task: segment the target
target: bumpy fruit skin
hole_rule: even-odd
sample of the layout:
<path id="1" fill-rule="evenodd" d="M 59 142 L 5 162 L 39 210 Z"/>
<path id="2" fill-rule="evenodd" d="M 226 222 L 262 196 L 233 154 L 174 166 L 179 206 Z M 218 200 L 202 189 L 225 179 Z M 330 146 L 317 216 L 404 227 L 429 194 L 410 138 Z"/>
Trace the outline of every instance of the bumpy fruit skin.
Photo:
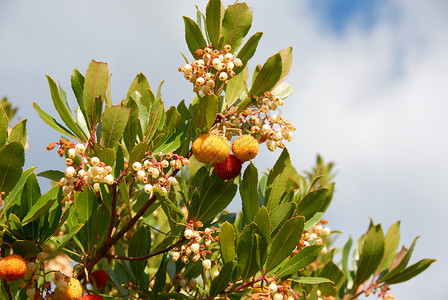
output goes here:
<path id="1" fill-rule="evenodd" d="M 249 135 L 242 135 L 235 139 L 232 144 L 232 151 L 235 156 L 242 162 L 244 162 L 252 159 L 255 158 L 258 153 L 259 149 L 259 144 L 258 142 L 253 136 Z"/>
<path id="2" fill-rule="evenodd" d="M 213 134 L 205 134 L 198 137 L 194 142 L 192 147 L 193 153 L 198 161 L 205 163 L 217 163 L 225 161 L 230 154 L 230 145 L 226 138 L 222 136 Z"/>
<path id="3" fill-rule="evenodd" d="M 214 164 L 214 171 L 217 176 L 225 180 L 227 180 L 232 179 L 236 177 L 240 174 L 242 167 L 242 162 L 235 156 L 231 154 L 230 154 L 227 159 L 223 162 L 217 163 Z"/>
<path id="4" fill-rule="evenodd" d="M 55 300 L 80 300 L 83 295 L 83 288 L 80 282 L 75 278 L 70 278 L 70 280 L 65 290 L 62 291 L 57 289 L 51 294 L 50 299 Z"/>
<path id="5" fill-rule="evenodd" d="M 108 273 L 103 270 L 96 270 L 90 274 L 90 276 L 94 281 L 97 287 L 99 288 L 103 287 L 107 284 L 108 278 Z"/>
<path id="6" fill-rule="evenodd" d="M 27 264 L 24 258 L 16 254 L 12 254 L 5 257 L 0 261 L 0 277 L 7 281 L 15 281 L 21 279 L 25 273 L 27 269 Z"/>
<path id="7" fill-rule="evenodd" d="M 103 300 L 105 299 L 100 296 L 96 295 L 87 295 L 83 296 L 80 300 Z"/>

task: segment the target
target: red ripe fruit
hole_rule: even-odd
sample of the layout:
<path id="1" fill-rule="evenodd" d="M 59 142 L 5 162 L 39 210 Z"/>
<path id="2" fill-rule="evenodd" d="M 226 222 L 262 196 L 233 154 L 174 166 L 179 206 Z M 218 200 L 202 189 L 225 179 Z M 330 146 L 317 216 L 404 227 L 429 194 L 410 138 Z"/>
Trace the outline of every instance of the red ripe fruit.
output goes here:
<path id="1" fill-rule="evenodd" d="M 100 296 L 96 295 L 86 295 L 79 299 L 80 300 L 103 300 L 105 299 Z"/>
<path id="2" fill-rule="evenodd" d="M 224 162 L 216 163 L 214 165 L 214 171 L 217 176 L 225 180 L 227 180 L 232 179 L 236 177 L 240 174 L 242 167 L 242 162 L 236 157 L 232 154 L 230 154 Z"/>
<path id="3" fill-rule="evenodd" d="M 108 278 L 108 273 L 103 270 L 96 270 L 90 274 L 90 276 L 94 281 L 97 287 L 99 288 L 103 287 L 107 284 Z"/>

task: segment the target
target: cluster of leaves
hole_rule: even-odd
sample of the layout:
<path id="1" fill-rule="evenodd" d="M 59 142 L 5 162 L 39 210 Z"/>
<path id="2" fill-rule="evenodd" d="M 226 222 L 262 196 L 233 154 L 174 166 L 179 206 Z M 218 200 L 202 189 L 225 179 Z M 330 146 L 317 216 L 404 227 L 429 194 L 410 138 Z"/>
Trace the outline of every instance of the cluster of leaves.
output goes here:
<path id="1" fill-rule="evenodd" d="M 261 176 L 253 162 L 249 163 L 242 174 L 233 180 L 222 180 L 212 172 L 212 166 L 199 163 L 191 155 L 191 143 L 196 137 L 209 131 L 224 112 L 237 114 L 268 92 L 285 100 L 293 91 L 283 80 L 291 68 L 291 47 L 272 56 L 261 66 L 256 67 L 250 83 L 247 63 L 254 54 L 263 33 L 256 32 L 241 46 L 252 24 L 252 10 L 244 3 L 237 3 L 224 8 L 219 0 L 210 0 L 204 16 L 198 9 L 197 21 L 184 17 L 187 46 L 194 58 L 196 51 L 211 45 L 216 50 L 230 44 L 232 53 L 242 61 L 243 65 L 234 69 L 236 75 L 222 88 L 209 95 L 197 95 L 188 106 L 183 101 L 166 109 L 161 94 L 161 83 L 154 94 L 145 75 L 139 73 L 132 83 L 126 96 L 117 106 L 113 104 L 110 92 L 110 77 L 107 64 L 92 60 L 85 75 L 75 69 L 70 79 L 76 101 L 74 115 L 70 109 L 66 93 L 51 77 L 47 76 L 52 99 L 62 123 L 51 116 L 35 103 L 34 107 L 43 121 L 63 136 L 86 145 L 86 156 L 97 157 L 113 170 L 114 184 L 101 184 L 98 192 L 88 185 L 74 191 L 73 202 L 64 196 L 60 187 L 56 185 L 42 196 L 34 168 L 23 171 L 26 138 L 25 119 L 9 130 L 8 110 L 0 108 L 0 172 L 2 244 L 1 257 L 13 251 L 32 262 L 40 251 L 48 252 L 47 262 L 64 252 L 75 263 L 74 274 L 65 274 L 80 279 L 89 292 L 116 299 L 213 299 L 217 297 L 232 299 L 280 296 L 293 299 L 356 299 L 360 294 L 378 291 L 383 297 L 391 285 L 405 281 L 424 271 L 434 261 L 427 259 L 407 267 L 415 244 L 396 253 L 399 240 L 399 223 L 392 225 L 385 236 L 380 225 L 371 224 L 367 233 L 360 238 L 355 249 L 352 270 L 348 268 L 351 238 L 342 250 L 342 262 L 340 266 L 332 261 L 336 249 L 330 249 L 331 241 L 329 236 L 306 238 L 307 234 L 323 223 L 322 216 L 333 198 L 332 164 L 324 164 L 319 156 L 316 168 L 301 176 L 292 165 L 288 149 L 283 149 L 273 168 Z M 160 159 L 169 153 L 190 159 L 189 166 L 172 172 L 179 182 L 164 192 L 156 187 L 148 196 L 131 165 L 149 158 Z M 208 250 L 211 268 L 196 261 L 172 260 L 172 254 L 188 242 L 184 232 L 192 221 L 198 229 L 212 228 L 219 238 Z M 2 280 L 1 290 L 2 298 L 26 299 L 25 291 L 16 283 L 10 285 Z M 111 280 L 101 290 L 89 281 L 89 274 L 96 269 L 106 270 Z M 225 211 L 232 200 L 239 196 L 242 203 L 242 212 L 238 214 Z M 57 181 L 64 177 L 64 171 L 48 170 L 37 175 Z M 51 279 L 51 273 L 43 268 L 37 271 L 41 276 L 35 286 L 39 288 Z M 268 289 L 273 284 L 279 289 Z"/>

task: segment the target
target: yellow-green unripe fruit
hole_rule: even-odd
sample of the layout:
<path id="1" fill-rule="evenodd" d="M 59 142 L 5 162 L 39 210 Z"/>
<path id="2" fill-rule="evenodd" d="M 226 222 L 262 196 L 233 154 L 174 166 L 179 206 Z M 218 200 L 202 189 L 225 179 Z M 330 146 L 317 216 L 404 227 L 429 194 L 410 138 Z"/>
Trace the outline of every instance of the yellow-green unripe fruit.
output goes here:
<path id="1" fill-rule="evenodd" d="M 225 161 L 230 154 L 230 145 L 226 138 L 222 136 L 213 134 L 205 134 L 198 137 L 194 142 L 192 147 L 193 153 L 198 161 L 205 163 L 217 163 Z"/>
<path id="2" fill-rule="evenodd" d="M 232 150 L 234 155 L 242 162 L 244 162 L 252 159 L 255 158 L 258 153 L 259 149 L 259 144 L 258 142 L 253 136 L 249 135 L 242 135 L 235 139 L 233 143 L 232 144 Z"/>

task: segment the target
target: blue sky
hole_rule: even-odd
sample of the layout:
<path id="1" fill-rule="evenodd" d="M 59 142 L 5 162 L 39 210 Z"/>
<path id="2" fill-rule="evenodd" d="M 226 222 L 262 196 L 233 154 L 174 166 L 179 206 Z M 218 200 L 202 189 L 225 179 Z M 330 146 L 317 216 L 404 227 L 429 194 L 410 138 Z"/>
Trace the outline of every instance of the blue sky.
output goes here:
<path id="1" fill-rule="evenodd" d="M 366 230 L 370 216 L 385 228 L 402 219 L 402 244 L 409 246 L 415 236 L 421 236 L 415 250 L 415 259 L 436 258 L 437 262 L 419 278 L 393 288 L 397 299 L 439 299 L 448 293 L 444 280 L 448 262 L 444 257 L 448 242 L 441 237 L 448 208 L 445 186 L 448 179 L 448 140 L 447 136 L 448 86 L 446 82 L 448 66 L 446 30 L 448 23 L 448 3 L 443 0 L 418 1 L 412 0 L 369 1 L 365 0 L 281 0 L 277 1 L 247 1 L 254 12 L 254 23 L 250 33 L 264 32 L 259 48 L 250 65 L 261 64 L 271 55 L 288 46 L 293 46 L 293 68 L 286 80 L 296 91 L 285 103 L 284 115 L 297 127 L 293 141 L 287 145 L 294 164 L 299 171 L 312 168 L 317 153 L 336 163 L 337 174 L 335 198 L 326 216 L 331 228 L 345 233 L 339 240 L 344 243 L 350 233 L 356 239 Z M 108 62 L 112 78 L 112 95 L 115 104 L 122 99 L 136 74 L 143 71 L 154 90 L 161 80 L 166 80 L 162 92 L 167 105 L 174 105 L 184 98 L 188 102 L 192 97 L 191 87 L 176 70 L 184 62 L 178 51 L 188 53 L 184 40 L 182 15 L 195 16 L 195 4 L 204 9 L 206 2 L 177 0 L 152 2 L 140 0 L 125 3 L 121 1 L 69 1 L 51 0 L 43 1 L 0 1 L 0 97 L 5 95 L 20 108 L 19 116 L 29 118 L 28 127 L 30 149 L 27 154 L 26 166 L 38 166 L 40 171 L 53 168 L 63 169 L 64 164 L 55 154 L 45 151 L 45 145 L 59 138 L 38 117 L 31 104 L 35 101 L 55 116 L 44 74 L 50 74 L 67 92 L 69 101 L 75 102 L 70 89 L 70 75 L 74 67 L 84 73 L 91 59 Z M 261 170 L 272 167 L 279 153 L 263 149 L 254 161 Z M 231 209 L 239 209 L 236 202 Z"/>

